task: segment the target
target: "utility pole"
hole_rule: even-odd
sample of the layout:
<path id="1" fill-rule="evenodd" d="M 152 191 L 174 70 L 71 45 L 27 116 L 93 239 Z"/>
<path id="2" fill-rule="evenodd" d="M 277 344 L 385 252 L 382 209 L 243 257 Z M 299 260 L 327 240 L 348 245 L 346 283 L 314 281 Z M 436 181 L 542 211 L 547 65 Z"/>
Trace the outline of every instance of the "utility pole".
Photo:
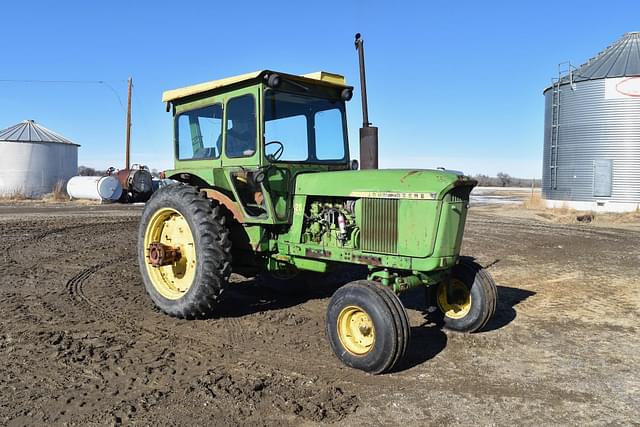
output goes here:
<path id="1" fill-rule="evenodd" d="M 128 170 L 130 169 L 130 148 L 131 126 L 131 109 L 132 87 L 132 79 L 131 76 L 128 80 L 128 95 L 127 108 L 126 131 L 126 142 L 125 165 L 125 169 Z"/>

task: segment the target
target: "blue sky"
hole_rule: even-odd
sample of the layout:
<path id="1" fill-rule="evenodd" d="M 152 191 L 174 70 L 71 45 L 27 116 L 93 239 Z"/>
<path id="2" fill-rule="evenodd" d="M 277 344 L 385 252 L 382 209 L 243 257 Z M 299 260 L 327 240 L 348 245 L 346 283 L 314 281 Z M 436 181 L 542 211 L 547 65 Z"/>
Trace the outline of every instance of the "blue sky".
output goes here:
<path id="1" fill-rule="evenodd" d="M 265 68 L 297 73 L 325 70 L 344 74 L 350 84 L 358 85 L 357 59 L 352 36 L 360 31 L 365 39 L 370 119 L 380 130 L 380 167 L 443 167 L 493 175 L 501 171 L 520 177 L 540 177 L 543 133 L 543 90 L 557 71 L 557 63 L 567 60 L 579 65 L 629 31 L 640 30 L 640 1 L 598 2 L 398 1 L 250 2 L 189 1 L 185 2 L 3 1 L 0 31 L 0 80 L 60 80 L 105 81 L 110 85 L 87 83 L 36 83 L 0 82 L 0 129 L 31 118 L 81 144 L 78 163 L 101 168 L 123 165 L 124 130 L 127 76 L 134 77 L 132 159 L 160 170 L 172 165 L 171 118 L 160 101 L 163 90 Z M 357 137 L 361 119 L 358 90 L 348 106 L 352 157 L 357 157 Z"/>

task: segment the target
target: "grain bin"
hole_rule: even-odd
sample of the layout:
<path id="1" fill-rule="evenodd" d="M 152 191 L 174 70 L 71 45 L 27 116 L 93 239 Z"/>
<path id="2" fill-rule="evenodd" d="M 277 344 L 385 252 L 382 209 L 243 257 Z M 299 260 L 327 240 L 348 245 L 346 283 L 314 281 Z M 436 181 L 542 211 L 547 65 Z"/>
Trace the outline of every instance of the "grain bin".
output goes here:
<path id="1" fill-rule="evenodd" d="M 0 131 L 0 196 L 23 195 L 28 197 L 39 196 L 52 191 L 59 182 L 65 183 L 71 177 L 77 174 L 78 158 L 78 145 L 31 120 L 27 120 Z"/>
<path id="2" fill-rule="evenodd" d="M 545 101 L 545 117 L 542 194 L 548 207 L 568 207 L 583 210 L 608 211 L 631 211 L 640 209 L 640 108 L 640 32 L 632 32 L 626 34 L 612 45 L 578 68 L 569 67 L 544 91 Z"/>

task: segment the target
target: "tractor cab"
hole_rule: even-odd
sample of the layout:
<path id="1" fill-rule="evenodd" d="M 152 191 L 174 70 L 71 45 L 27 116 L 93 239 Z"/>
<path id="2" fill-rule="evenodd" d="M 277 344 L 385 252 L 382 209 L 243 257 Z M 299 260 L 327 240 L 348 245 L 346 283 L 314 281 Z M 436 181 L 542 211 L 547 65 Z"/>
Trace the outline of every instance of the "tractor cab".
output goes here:
<path id="1" fill-rule="evenodd" d="M 163 100 L 174 116 L 175 169 L 166 172 L 167 177 L 206 189 L 215 197 L 231 199 L 240 211 L 233 213 L 245 223 L 269 224 L 290 223 L 292 215 L 293 190 L 297 174 L 350 169 L 345 102 L 351 99 L 353 88 L 346 85 L 343 76 L 324 72 L 298 76 L 265 70 L 169 91 L 163 93 Z"/>

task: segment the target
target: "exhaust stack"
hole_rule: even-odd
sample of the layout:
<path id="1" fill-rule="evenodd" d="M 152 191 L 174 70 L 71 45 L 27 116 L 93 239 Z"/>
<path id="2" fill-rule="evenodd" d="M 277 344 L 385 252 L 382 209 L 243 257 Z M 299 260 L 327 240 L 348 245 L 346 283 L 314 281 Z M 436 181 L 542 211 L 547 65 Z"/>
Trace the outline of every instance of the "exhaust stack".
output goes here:
<path id="1" fill-rule="evenodd" d="M 358 52 L 362 103 L 363 121 L 363 125 L 360 129 L 360 169 L 378 169 L 378 128 L 370 125 L 368 115 L 368 111 L 366 87 L 366 81 L 364 55 L 364 43 L 359 32 L 355 36 L 355 47 Z"/>

